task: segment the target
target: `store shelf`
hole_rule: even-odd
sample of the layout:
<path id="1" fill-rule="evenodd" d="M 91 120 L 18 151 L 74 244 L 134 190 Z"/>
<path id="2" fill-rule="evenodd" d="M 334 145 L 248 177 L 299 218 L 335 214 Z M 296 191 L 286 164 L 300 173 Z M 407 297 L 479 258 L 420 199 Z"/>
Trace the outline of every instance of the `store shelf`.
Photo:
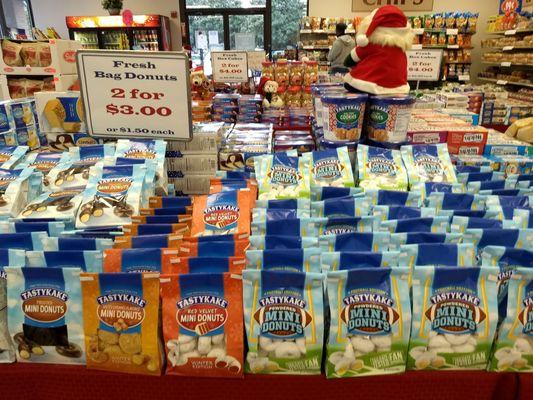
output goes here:
<path id="1" fill-rule="evenodd" d="M 493 34 L 509 36 L 513 36 L 517 34 L 522 34 L 533 33 L 533 29 L 512 29 L 514 30 L 498 31 L 486 31 L 486 34 Z"/>
<path id="2" fill-rule="evenodd" d="M 444 64 L 472 64 L 472 61 L 444 61 Z"/>
<path id="3" fill-rule="evenodd" d="M 527 400 L 533 386 L 533 374 L 491 373 L 480 371 L 419 371 L 396 375 L 387 375 L 364 378 L 327 379 L 323 376 L 246 375 L 244 379 L 209 379 L 168 376 L 157 377 L 89 371 L 82 367 L 40 364 L 21 364 L 0 365 L 0 392 L 5 399 L 32 398 L 43 400 L 77 400 L 126 398 L 132 400 L 176 398 L 177 393 L 180 400 L 209 400 L 221 398 L 234 399 L 274 400 L 288 398 L 312 400 L 357 398 L 362 400 L 367 399 L 422 399 L 445 400 L 454 399 L 487 400 L 491 399 L 506 400 L 516 399 Z"/>
<path id="4" fill-rule="evenodd" d="M 533 67 L 533 64 L 524 64 L 508 62 L 492 62 L 482 61 L 482 64 L 489 65 L 504 67 L 508 68 L 517 66 L 520 67 Z"/>
<path id="5" fill-rule="evenodd" d="M 421 49 L 438 49 L 457 50 L 470 50 L 474 48 L 475 47 L 460 47 L 457 45 L 422 45 Z M 416 49 L 417 48 L 413 47 L 417 45 L 413 45 L 412 49 Z"/>
<path id="6" fill-rule="evenodd" d="M 325 34 L 332 35 L 336 34 L 336 31 L 332 30 L 307 30 L 303 29 L 305 30 L 300 30 L 300 34 Z M 354 34 L 356 33 L 355 30 L 346 30 L 345 33 L 348 34 Z"/>
<path id="7" fill-rule="evenodd" d="M 493 83 L 504 86 L 507 85 L 519 86 L 522 87 L 533 88 L 533 83 L 515 82 L 490 78 L 478 77 L 479 80 Z"/>
<path id="8" fill-rule="evenodd" d="M 328 46 L 302 46 L 301 48 L 304 50 L 328 50 L 331 48 Z"/>
<path id="9" fill-rule="evenodd" d="M 514 51 L 512 50 L 524 51 L 533 50 L 533 47 L 529 47 L 523 46 L 524 47 L 518 46 L 505 46 L 503 47 L 483 47 L 482 50 L 487 51 Z"/>

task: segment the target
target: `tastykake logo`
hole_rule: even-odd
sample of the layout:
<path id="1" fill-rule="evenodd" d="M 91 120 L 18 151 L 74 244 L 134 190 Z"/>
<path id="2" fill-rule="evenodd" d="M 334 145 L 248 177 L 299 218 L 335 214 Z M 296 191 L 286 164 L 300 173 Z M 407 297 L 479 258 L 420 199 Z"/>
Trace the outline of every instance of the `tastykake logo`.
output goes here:
<path id="1" fill-rule="evenodd" d="M 523 301 L 523 309 L 519 314 L 518 319 L 523 326 L 522 330 L 524 334 L 529 335 L 533 335 L 533 297 L 526 297 Z"/>
<path id="2" fill-rule="evenodd" d="M 238 221 L 239 217 L 239 207 L 232 205 L 216 205 L 208 207 L 204 210 L 204 222 L 205 224 L 219 229 L 224 228 L 233 224 Z"/>
<path id="3" fill-rule="evenodd" d="M 337 111 L 336 118 L 337 120 L 342 123 L 347 124 L 352 124 L 358 121 L 360 113 L 359 110 L 355 109 L 345 109 L 347 110 L 342 110 L 338 112 Z"/>
<path id="4" fill-rule="evenodd" d="M 285 338 L 299 335 L 303 335 L 305 327 L 311 323 L 312 319 L 311 315 L 305 310 L 306 303 L 302 299 L 290 296 L 269 296 L 259 300 L 260 307 L 254 314 L 254 318 L 261 326 L 261 334 L 268 334 Z"/>
<path id="5" fill-rule="evenodd" d="M 393 324 L 399 319 L 399 314 L 393 307 L 395 302 L 387 296 L 375 293 L 359 293 L 348 296 L 343 299 L 344 307 L 341 312 L 341 319 L 346 324 L 348 332 L 357 334 L 374 335 L 387 334 L 391 333 Z"/>
<path id="6" fill-rule="evenodd" d="M 156 155 L 155 151 L 153 151 L 146 149 L 136 149 L 134 148 L 127 151 L 124 156 L 125 158 L 144 159 L 153 159 L 157 156 Z"/>
<path id="7" fill-rule="evenodd" d="M 486 319 L 486 313 L 480 307 L 480 299 L 474 294 L 455 291 L 450 292 L 440 292 L 434 295 L 430 298 L 432 305 L 425 313 L 426 317 L 431 321 L 431 326 L 432 330 L 442 333 L 464 334 L 468 333 L 471 334 L 476 333 L 477 325 Z"/>
<path id="8" fill-rule="evenodd" d="M 224 325 L 228 316 L 227 309 L 228 305 L 228 301 L 222 298 L 210 295 L 198 295 L 180 299 L 176 304 L 177 309 L 176 316 L 176 321 L 180 327 L 188 331 L 193 332 L 198 335 L 204 335 L 216 330 Z"/>
<path id="9" fill-rule="evenodd" d="M 341 175 L 344 168 L 342 164 L 339 159 L 335 158 L 327 158 L 318 161 L 314 163 L 313 168 L 313 174 L 316 178 L 323 179 L 329 179 L 331 180 L 338 179 Z"/>
<path id="10" fill-rule="evenodd" d="M 373 109 L 370 114 L 370 120 L 375 123 L 380 124 L 384 123 L 388 120 L 388 115 L 386 111 L 383 111 L 379 109 Z"/>
<path id="11" fill-rule="evenodd" d="M 367 163 L 367 169 L 371 172 L 369 173 L 377 174 L 396 175 L 398 168 L 394 161 L 383 157 L 370 157 Z"/>
<path id="12" fill-rule="evenodd" d="M 281 165 L 274 165 L 271 169 L 267 174 L 272 184 L 280 184 L 285 186 L 296 185 L 302 178 L 302 176 L 298 170 L 292 167 Z"/>
<path id="13" fill-rule="evenodd" d="M 35 321 L 46 323 L 54 322 L 62 318 L 67 313 L 67 306 L 68 294 L 61 290 L 52 288 L 32 288 L 21 293 L 22 305 L 22 311 L 27 317 Z"/>
<path id="14" fill-rule="evenodd" d="M 146 300 L 139 296 L 131 294 L 121 293 L 112 293 L 100 296 L 96 299 L 98 304 L 97 311 L 97 316 L 103 323 L 111 327 L 115 328 L 118 322 L 123 329 L 125 324 L 127 328 L 131 328 L 141 324 L 145 316 L 145 312 Z"/>
<path id="15" fill-rule="evenodd" d="M 104 179 L 99 181 L 97 186 L 97 190 L 102 193 L 119 193 L 127 191 L 132 184 L 132 180 L 128 178 L 122 178 L 120 179 Z"/>

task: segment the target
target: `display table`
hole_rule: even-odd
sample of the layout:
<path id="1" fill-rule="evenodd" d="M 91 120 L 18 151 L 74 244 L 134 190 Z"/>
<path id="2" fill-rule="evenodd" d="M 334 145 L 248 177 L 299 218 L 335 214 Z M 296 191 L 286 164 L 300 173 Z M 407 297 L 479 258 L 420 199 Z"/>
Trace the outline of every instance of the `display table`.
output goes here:
<path id="1" fill-rule="evenodd" d="M 327 380 L 324 376 L 279 376 L 247 375 L 244 380 L 191 378 L 172 376 L 154 377 L 89 371 L 82 367 L 51 365 L 32 365 L 20 364 L 0 365 L 0 398 L 5 400 L 34 398 L 39 400 L 132 399 L 196 399 L 200 400 L 225 399 L 266 399 L 289 398 L 310 400 L 341 399 L 415 399 L 432 400 L 467 399 L 471 400 L 482 399 L 507 400 L 516 399 L 526 400 L 533 392 L 533 374 L 494 373 L 466 371 L 462 372 L 413 372 L 397 375 Z"/>

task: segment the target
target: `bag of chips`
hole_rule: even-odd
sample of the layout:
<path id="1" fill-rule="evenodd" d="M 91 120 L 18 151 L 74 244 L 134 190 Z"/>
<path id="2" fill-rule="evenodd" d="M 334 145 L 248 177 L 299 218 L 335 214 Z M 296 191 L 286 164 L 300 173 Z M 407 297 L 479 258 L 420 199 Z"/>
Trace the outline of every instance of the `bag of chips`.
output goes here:
<path id="1" fill-rule="evenodd" d="M 164 265 L 163 273 L 168 274 L 195 274 L 218 273 L 222 273 L 241 274 L 246 265 L 246 261 L 244 257 L 239 257 L 231 256 L 227 257 L 223 256 L 210 256 L 206 257 L 175 257 L 171 259 L 169 264 Z"/>
<path id="2" fill-rule="evenodd" d="M 311 204 L 311 213 L 312 217 L 328 217 L 332 218 L 345 217 L 357 217 L 370 215 L 370 206 L 364 198 L 350 197 L 346 197 L 344 198 L 336 198 L 313 202 Z"/>
<path id="3" fill-rule="evenodd" d="M 78 268 L 85 272 L 89 272 L 98 273 L 102 272 L 103 255 L 101 251 L 89 250 L 84 250 L 82 251 L 76 250 L 74 251 L 26 251 L 26 267 L 42 267 L 65 268 Z"/>
<path id="4" fill-rule="evenodd" d="M 358 252 L 382 252 L 388 250 L 390 241 L 390 233 L 386 232 L 382 232 L 362 233 L 359 232 L 355 233 L 349 233 L 333 235 L 319 236 L 319 245 L 322 251 L 327 252 L 347 252 L 351 251 Z"/>
<path id="5" fill-rule="evenodd" d="M 279 199 L 287 199 L 310 198 L 310 188 L 309 165 L 302 157 L 292 157 L 282 153 L 275 153 L 277 154 L 267 156 L 262 160 L 260 169 L 256 171 L 258 179 L 260 200 Z"/>
<path id="6" fill-rule="evenodd" d="M 367 189 L 365 192 L 365 198 L 371 206 L 378 205 L 391 205 L 415 207 L 419 207 L 422 205 L 420 192 L 414 191 L 409 192 L 399 191 L 385 190 Z"/>
<path id="7" fill-rule="evenodd" d="M 421 243 L 417 244 L 408 244 L 400 246 L 399 265 L 412 267 L 415 266 L 424 266 L 428 265 L 439 266 L 476 266 L 476 249 L 474 245 L 469 243 L 460 244 L 448 243 Z"/>
<path id="8" fill-rule="evenodd" d="M 406 245 L 425 243 L 448 243 L 455 244 L 460 243 L 462 239 L 462 235 L 457 233 L 440 233 L 418 232 L 405 232 L 401 233 L 394 233 L 390 235 L 390 242 L 389 249 L 392 251 L 400 250 L 401 246 Z"/>
<path id="9" fill-rule="evenodd" d="M 253 235 L 249 237 L 250 245 L 249 250 L 266 250 L 289 249 L 313 248 L 318 246 L 318 239 L 314 237 L 285 236 L 283 235 L 272 235 L 268 236 L 262 235 Z"/>
<path id="10" fill-rule="evenodd" d="M 314 186 L 316 187 L 311 187 L 311 201 L 320 201 L 335 198 L 353 196 L 364 196 L 363 188 L 357 187 L 352 187 L 348 188 L 344 187 L 327 187 L 329 186 L 320 187 Z"/>
<path id="11" fill-rule="evenodd" d="M 277 220 L 289 219 L 298 218 L 309 218 L 311 213 L 309 210 L 301 209 L 274 209 L 254 208 L 252 212 L 252 220 L 256 221 Z"/>
<path id="12" fill-rule="evenodd" d="M 80 270 L 76 268 L 32 268 L 6 267 L 8 302 L 8 324 L 11 337 L 17 348 L 17 361 L 22 362 L 50 363 L 55 364 L 85 364 L 85 354 L 80 283 Z"/>
<path id="13" fill-rule="evenodd" d="M 500 219 L 498 220 L 504 219 L 502 214 L 494 210 L 471 210 L 467 209 L 463 210 L 460 209 L 456 210 L 446 210 L 440 209 L 437 213 L 438 216 L 447 216 L 452 217 L 459 216 L 466 217 L 479 218 Z M 422 213 L 425 216 L 429 216 L 430 213 L 435 214 L 435 210 L 430 207 L 422 207 Z"/>
<path id="14" fill-rule="evenodd" d="M 278 271 L 243 270 L 244 316 L 248 346 L 245 368 L 246 372 L 271 374 L 320 374 L 323 347 L 324 329 L 323 274 L 313 273 Z"/>
<path id="15" fill-rule="evenodd" d="M 428 197 L 427 202 L 428 207 L 435 208 L 437 213 L 441 210 L 456 210 L 460 209 L 465 210 L 483 210 L 485 207 L 485 197 L 477 195 L 450 193 L 444 193 L 434 192 Z"/>
<path id="16" fill-rule="evenodd" d="M 170 269 L 170 263 L 171 259 L 177 256 L 179 251 L 176 249 L 152 248 L 133 248 L 131 249 L 105 249 L 103 256 L 103 272 L 108 273 L 117 273 L 122 272 L 127 273 L 156 272 L 160 273 Z"/>
<path id="17" fill-rule="evenodd" d="M 117 236 L 115 239 L 114 248 L 122 249 L 131 248 L 177 248 L 183 241 L 183 235 L 165 234 L 160 234 L 158 235 L 130 236 Z"/>
<path id="18" fill-rule="evenodd" d="M 87 353 L 87 368 L 110 371 L 154 375 L 160 375 L 163 363 L 158 331 L 159 321 L 159 273 L 120 273 L 98 274 L 82 273 L 80 278 L 83 296 L 83 313 L 85 337 L 85 346 Z"/>
<path id="19" fill-rule="evenodd" d="M 198 196 L 194 198 L 193 207 L 193 219 L 191 231 L 191 236 L 206 236 L 226 234 L 246 233 L 250 233 L 250 218 L 251 214 L 250 203 L 250 189 L 242 189 L 240 190 L 228 191 L 212 194 L 205 196 Z"/>
<path id="20" fill-rule="evenodd" d="M 459 216 L 454 216 L 451 221 L 450 228 L 451 232 L 463 233 L 468 229 L 518 229 L 518 224 L 511 220 L 502 220 L 487 218 L 482 218 Z"/>
<path id="21" fill-rule="evenodd" d="M 400 373 L 405 371 L 411 321 L 409 290 L 407 283 L 408 269 L 396 267 L 394 268 L 364 268 L 353 270 L 328 272 L 327 276 L 329 308 L 331 319 L 327 345 L 326 374 L 328 378 L 332 378 Z"/>
<path id="22" fill-rule="evenodd" d="M 216 256 L 223 257 L 236 256 L 243 257 L 250 244 L 248 239 L 243 240 L 225 241 L 218 242 L 214 241 L 204 242 L 184 242 L 180 244 L 178 248 L 180 256 L 195 257 L 209 257 Z"/>
<path id="23" fill-rule="evenodd" d="M 101 251 L 105 249 L 110 249 L 113 245 L 113 239 L 95 239 L 87 238 L 51 237 L 47 237 L 42 239 L 42 246 L 44 251 L 52 251 L 75 250 L 81 251 L 86 250 L 97 250 Z"/>
<path id="24" fill-rule="evenodd" d="M 270 210 L 275 209 L 296 209 L 309 210 L 311 204 L 309 199 L 304 199 L 301 198 L 297 199 L 272 200 L 256 200 L 256 208 L 262 208 Z"/>
<path id="25" fill-rule="evenodd" d="M 414 268 L 412 292 L 413 315 L 407 370 L 442 369 L 451 370 L 474 369 L 486 370 L 498 320 L 497 301 L 497 281 L 498 269 L 489 267 L 444 267 L 427 266 Z"/>
<path id="26" fill-rule="evenodd" d="M 335 187 L 355 187 L 354 177 L 347 147 L 340 147 L 333 149 L 328 149 L 304 153 L 302 157 L 310 167 L 310 180 L 311 186 L 326 187 L 324 186 Z"/>
<path id="27" fill-rule="evenodd" d="M 416 188 L 420 183 L 433 182 L 456 183 L 457 179 L 455 173 L 448 151 L 446 144 L 437 144 L 433 145 L 412 145 L 402 146 L 401 150 L 402 154 L 402 158 L 406 168 L 409 180 L 409 184 L 411 188 Z"/>
<path id="28" fill-rule="evenodd" d="M 491 166 L 489 165 L 470 165 L 458 164 L 455 166 L 455 170 L 457 174 L 465 173 L 469 173 L 478 172 L 476 173 L 485 172 L 492 172 L 493 170 Z"/>
<path id="29" fill-rule="evenodd" d="M 402 161 L 402 156 L 400 151 L 363 145 L 359 144 L 357 148 L 357 159 L 359 175 L 359 186 L 365 189 L 381 189 L 390 190 L 407 191 L 408 187 L 408 182 L 407 173 Z"/>
<path id="30" fill-rule="evenodd" d="M 304 249 L 285 249 L 263 250 L 250 250 L 246 252 L 246 269 L 255 269 L 273 271 L 311 272 L 320 273 L 321 250 L 317 248 L 308 248 Z"/>
<path id="31" fill-rule="evenodd" d="M 379 252 L 363 251 L 344 251 L 340 252 L 323 252 L 321 256 L 321 268 L 324 273 L 331 271 L 356 269 L 363 268 L 388 267 L 394 267 L 398 266 L 398 258 L 400 253 L 397 251 L 392 252 L 390 251 Z"/>
<path id="32" fill-rule="evenodd" d="M 391 233 L 412 232 L 420 232 L 443 233 L 448 232 L 449 224 L 449 217 L 425 217 L 423 218 L 410 218 L 399 220 L 389 220 L 380 222 L 379 227 L 380 231 L 387 231 Z"/>
<path id="33" fill-rule="evenodd" d="M 242 280 L 234 275 L 227 273 L 225 274 L 199 274 L 167 275 L 161 276 L 161 285 L 163 333 L 167 357 L 167 366 L 166 373 L 191 376 L 237 378 L 243 378 L 243 321 Z"/>

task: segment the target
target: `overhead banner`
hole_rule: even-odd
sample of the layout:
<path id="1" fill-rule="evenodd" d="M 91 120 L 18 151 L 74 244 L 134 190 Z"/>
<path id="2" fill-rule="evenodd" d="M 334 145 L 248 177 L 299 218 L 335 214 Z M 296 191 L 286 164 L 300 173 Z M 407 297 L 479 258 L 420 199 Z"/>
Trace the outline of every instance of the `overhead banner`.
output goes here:
<path id="1" fill-rule="evenodd" d="M 212 51 L 211 54 L 212 67 L 213 81 L 219 83 L 240 83 L 248 81 L 248 60 L 246 51 Z"/>
<path id="2" fill-rule="evenodd" d="M 408 77 L 408 81 L 436 81 L 439 79 L 443 50 L 428 49 L 426 50 L 413 50 L 407 51 L 407 59 L 408 63 L 407 67 Z"/>
<path id="3" fill-rule="evenodd" d="M 363 11 L 371 11 L 381 6 L 386 5 L 394 5 L 403 11 L 433 11 L 433 0 L 352 0 L 352 11 L 356 12 Z"/>
<path id="4" fill-rule="evenodd" d="M 92 136 L 119 138 L 142 138 L 176 140 L 188 140 L 192 139 L 191 98 L 189 78 L 189 58 L 182 52 L 111 51 L 107 50 L 82 50 L 77 52 L 77 64 L 88 132 Z"/>

